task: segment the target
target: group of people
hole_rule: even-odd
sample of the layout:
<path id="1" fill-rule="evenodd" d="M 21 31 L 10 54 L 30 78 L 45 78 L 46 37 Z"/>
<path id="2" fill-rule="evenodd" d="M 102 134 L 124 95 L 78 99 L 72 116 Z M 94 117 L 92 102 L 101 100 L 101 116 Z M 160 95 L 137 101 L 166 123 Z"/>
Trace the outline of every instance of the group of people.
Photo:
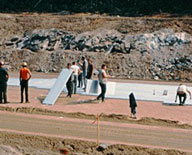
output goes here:
<path id="1" fill-rule="evenodd" d="M 79 87 L 81 87 L 83 82 L 84 88 L 85 90 L 86 88 L 87 79 L 92 79 L 93 71 L 93 66 L 90 59 L 87 60 L 85 57 L 82 57 L 80 62 L 79 60 L 77 65 L 76 62 L 72 62 L 72 66 L 71 63 L 68 63 L 67 66 L 68 69 L 72 69 L 73 73 L 72 74 L 67 82 L 66 86 L 68 91 L 67 97 L 72 97 L 73 92 L 75 94 L 76 94 L 77 88 L 77 80 L 78 78 Z M 100 100 L 101 98 L 101 102 L 103 102 L 105 101 L 105 97 L 107 86 L 106 88 L 107 78 L 110 77 L 106 72 L 107 67 L 106 66 L 104 63 L 101 67 L 101 68 L 98 73 L 98 76 L 99 84 L 101 88 L 101 93 L 97 96 L 96 100 Z"/>
<path id="2" fill-rule="evenodd" d="M 68 80 L 66 85 L 68 92 L 67 97 L 71 97 L 73 95 L 71 94 L 76 94 L 77 90 L 77 87 L 82 88 L 85 90 L 87 85 L 87 79 L 92 79 L 93 73 L 93 65 L 90 59 L 86 59 L 85 57 L 82 57 L 80 61 L 79 59 L 77 62 L 68 63 L 67 66 L 68 69 L 72 69 L 72 74 Z"/>
<path id="3" fill-rule="evenodd" d="M 90 59 L 86 59 L 85 57 L 82 57 L 80 61 L 69 63 L 67 64 L 67 68 L 73 71 L 72 72 L 72 73 L 66 84 L 66 85 L 68 92 L 67 97 L 72 97 L 72 94 L 76 94 L 77 92 L 77 87 L 81 87 L 86 90 L 87 83 L 87 79 L 92 79 L 93 73 L 93 65 Z M 28 93 L 28 82 L 32 76 L 31 72 L 30 71 L 27 67 L 27 63 L 23 62 L 19 73 L 21 100 L 20 102 L 23 103 L 24 101 L 24 91 L 25 93 L 25 102 L 27 103 L 29 102 Z M 9 74 L 7 70 L 5 69 L 4 65 L 5 65 L 3 61 L 0 61 L 0 103 L 8 103 L 7 98 L 7 82 L 9 78 Z M 105 102 L 105 97 L 107 86 L 106 87 L 107 82 L 107 78 L 110 77 L 106 72 L 107 68 L 105 64 L 102 64 L 101 68 L 99 70 L 98 74 L 98 78 L 99 84 L 101 88 L 101 93 L 97 96 L 96 100 L 100 100 L 101 98 L 101 102 Z M 188 94 L 190 95 L 190 99 L 192 99 L 192 95 L 189 89 L 184 84 L 180 84 L 177 90 L 176 95 L 175 102 L 177 102 L 177 97 L 179 97 L 179 105 L 184 105 Z M 133 93 L 129 94 L 129 100 L 131 111 L 132 117 L 135 118 L 137 104 Z"/>
<path id="4" fill-rule="evenodd" d="M 25 62 L 22 63 L 22 68 L 20 70 L 19 77 L 20 83 L 21 101 L 19 102 L 23 103 L 24 101 L 24 90 L 25 92 L 25 102 L 27 103 L 29 102 L 28 93 L 28 82 L 32 75 L 30 71 L 27 67 L 27 63 Z M 4 66 L 5 64 L 2 60 L 0 63 L 0 101 L 1 105 L 3 103 L 5 103 L 3 104 L 8 103 L 7 98 L 7 82 L 9 78 L 9 74 L 7 70 L 6 70 Z"/>

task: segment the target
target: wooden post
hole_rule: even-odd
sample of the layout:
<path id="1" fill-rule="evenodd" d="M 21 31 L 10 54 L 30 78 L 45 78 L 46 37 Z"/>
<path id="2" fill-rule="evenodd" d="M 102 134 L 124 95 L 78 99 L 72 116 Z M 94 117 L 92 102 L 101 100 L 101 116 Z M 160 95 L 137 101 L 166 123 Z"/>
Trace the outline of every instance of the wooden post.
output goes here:
<path id="1" fill-rule="evenodd" d="M 97 145 L 101 144 L 100 143 L 100 118 L 99 120 L 100 114 L 97 114 L 96 119 L 96 120 L 95 120 L 90 124 L 93 124 L 97 121 Z"/>
<path id="2" fill-rule="evenodd" d="M 100 123 L 99 114 L 97 114 L 97 145 L 101 144 L 100 143 Z"/>

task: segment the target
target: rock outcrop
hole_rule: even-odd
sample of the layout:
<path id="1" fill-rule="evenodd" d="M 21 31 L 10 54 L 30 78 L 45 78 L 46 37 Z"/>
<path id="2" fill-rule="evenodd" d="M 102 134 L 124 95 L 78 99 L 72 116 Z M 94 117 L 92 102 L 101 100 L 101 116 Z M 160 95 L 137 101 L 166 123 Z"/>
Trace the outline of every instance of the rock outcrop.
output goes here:
<path id="1" fill-rule="evenodd" d="M 114 30 L 98 29 L 94 31 L 90 32 L 86 32 L 79 34 L 75 34 L 55 29 L 51 29 L 49 30 L 36 30 L 29 34 L 25 33 L 23 36 L 19 37 L 17 36 L 10 39 L 12 40 L 5 42 L 6 46 L 11 46 L 16 49 L 28 49 L 34 52 L 41 50 L 46 50 L 50 51 L 59 50 L 64 50 L 68 49 L 73 50 L 79 50 L 89 52 L 105 52 L 112 53 L 110 52 L 126 53 L 130 53 L 133 49 L 142 53 L 149 52 L 157 52 L 162 50 L 163 48 L 168 47 L 174 49 L 182 49 L 183 45 L 192 43 L 192 36 L 184 32 L 180 32 L 175 33 L 172 29 L 165 29 L 161 30 L 151 33 L 132 35 L 127 34 L 123 34 L 119 32 Z"/>
<path id="2" fill-rule="evenodd" d="M 81 57 L 79 56 L 86 55 L 93 60 L 95 68 L 99 68 L 102 63 L 106 63 L 109 67 L 109 73 L 117 77 L 139 79 L 172 80 L 184 80 L 191 81 L 192 79 L 189 75 L 192 73 L 192 36 L 185 32 L 175 32 L 170 28 L 168 29 L 163 29 L 151 33 L 137 34 L 134 35 L 121 33 L 115 30 L 99 29 L 90 32 L 86 32 L 78 34 L 56 29 L 36 30 L 30 33 L 24 33 L 23 36 L 15 36 L 5 42 L 0 42 L 0 46 L 3 46 L 9 52 L 5 52 L 6 56 L 1 53 L 1 59 L 6 59 L 11 62 L 10 67 L 13 70 L 18 68 L 19 64 L 15 64 L 10 61 L 15 61 L 11 51 L 15 51 L 18 55 L 25 55 L 21 57 L 26 61 L 31 62 L 31 66 L 34 71 L 47 72 L 58 72 L 65 66 L 67 62 L 75 61 Z"/>

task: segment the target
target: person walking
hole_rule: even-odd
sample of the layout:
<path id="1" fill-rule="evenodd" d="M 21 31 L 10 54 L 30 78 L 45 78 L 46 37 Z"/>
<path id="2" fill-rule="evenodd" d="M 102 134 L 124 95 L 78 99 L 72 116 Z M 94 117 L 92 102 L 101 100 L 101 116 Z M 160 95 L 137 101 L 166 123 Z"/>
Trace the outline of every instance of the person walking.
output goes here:
<path id="1" fill-rule="evenodd" d="M 106 89 L 107 78 L 110 77 L 110 76 L 106 74 L 106 66 L 104 63 L 101 67 L 101 69 L 99 71 L 98 77 L 100 88 L 101 86 L 101 92 L 97 98 L 98 101 L 101 97 L 103 103 L 105 100 L 105 95 L 106 91 L 107 87 Z"/>
<path id="2" fill-rule="evenodd" d="M 190 91 L 187 87 L 187 86 L 181 83 L 178 88 L 177 91 L 176 95 L 175 102 L 177 102 L 177 96 L 179 96 L 179 105 L 184 105 L 187 97 L 187 92 L 190 96 L 190 99 L 192 99 L 192 96 Z"/>
<path id="3" fill-rule="evenodd" d="M 73 89 L 73 73 L 72 73 L 66 84 L 67 89 L 68 93 L 66 97 L 70 97 L 71 98 L 72 97 Z M 67 65 L 67 69 L 71 70 L 71 63 L 68 63 Z"/>
<path id="4" fill-rule="evenodd" d="M 133 93 L 130 93 L 129 98 L 129 102 L 131 110 L 131 118 L 137 119 L 136 118 L 135 113 L 136 115 L 136 109 L 137 105 L 135 97 Z"/>
<path id="5" fill-rule="evenodd" d="M 4 99 L 4 103 L 9 103 L 7 101 L 7 82 L 9 78 L 9 75 L 7 71 L 4 67 L 4 63 L 2 60 L 0 63 L 0 104 L 1 102 L 2 104 Z"/>
<path id="6" fill-rule="evenodd" d="M 88 63 L 85 57 L 82 57 L 82 63 L 83 61 L 82 65 L 83 77 L 84 89 L 86 89 L 86 84 L 87 80 L 86 82 L 87 73 Z"/>
<path id="7" fill-rule="evenodd" d="M 87 75 L 86 79 L 87 77 L 87 79 L 91 79 L 93 74 L 93 65 L 90 59 L 87 60 L 88 62 Z"/>
<path id="8" fill-rule="evenodd" d="M 25 62 L 22 63 L 22 68 L 20 70 L 20 76 L 19 80 L 20 78 L 21 93 L 21 102 L 22 104 L 24 99 L 23 94 L 25 90 L 25 99 L 26 103 L 29 103 L 28 92 L 28 83 L 30 79 L 32 76 L 31 72 L 30 71 L 27 67 L 27 63 Z"/>
<path id="9" fill-rule="evenodd" d="M 76 94 L 77 90 L 77 89 L 78 75 L 80 71 L 79 65 L 78 67 L 76 63 L 77 62 L 72 62 L 71 70 L 72 69 L 74 71 L 73 76 L 73 88 L 74 92 L 72 93 Z"/>

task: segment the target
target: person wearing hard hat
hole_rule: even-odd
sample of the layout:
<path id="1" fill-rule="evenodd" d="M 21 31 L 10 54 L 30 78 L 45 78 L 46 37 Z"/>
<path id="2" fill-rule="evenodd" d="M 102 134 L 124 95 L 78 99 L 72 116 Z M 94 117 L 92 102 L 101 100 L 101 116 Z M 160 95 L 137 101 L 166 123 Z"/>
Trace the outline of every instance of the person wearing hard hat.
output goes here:
<path id="1" fill-rule="evenodd" d="M 26 103 L 29 103 L 28 94 L 28 82 L 30 79 L 32 75 L 30 71 L 27 67 L 27 63 L 25 62 L 23 62 L 22 65 L 22 69 L 20 69 L 20 76 L 19 80 L 20 78 L 21 93 L 21 103 L 23 103 L 23 95 L 25 89 L 25 99 Z"/>
<path id="2" fill-rule="evenodd" d="M 4 103 L 2 101 L 3 99 L 5 104 L 6 102 L 7 104 L 7 82 L 9 78 L 9 75 L 7 71 L 4 67 L 4 63 L 2 60 L 0 63 L 0 103 Z"/>

